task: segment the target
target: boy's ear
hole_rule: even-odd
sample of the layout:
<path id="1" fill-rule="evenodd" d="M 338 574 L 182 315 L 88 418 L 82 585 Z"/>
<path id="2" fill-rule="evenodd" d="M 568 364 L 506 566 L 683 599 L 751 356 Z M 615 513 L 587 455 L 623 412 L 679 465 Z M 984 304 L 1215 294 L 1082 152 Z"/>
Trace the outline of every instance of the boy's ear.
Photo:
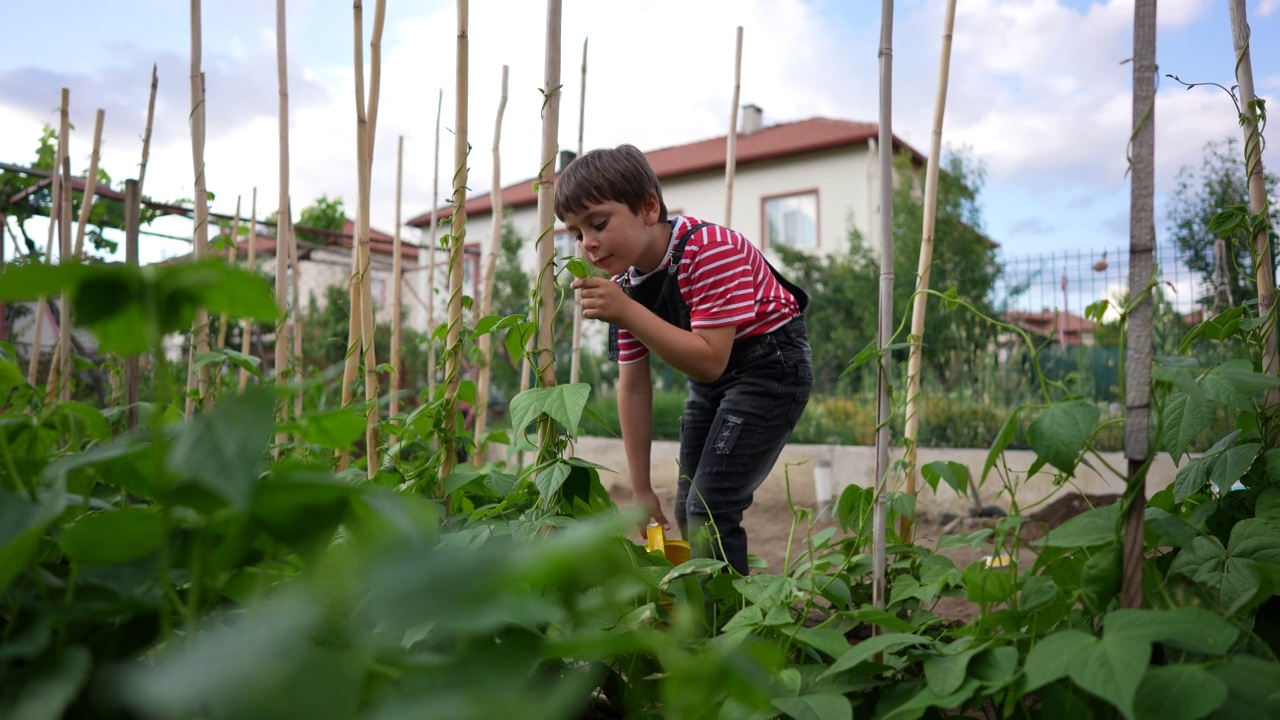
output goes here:
<path id="1" fill-rule="evenodd" d="M 659 221 L 661 213 L 661 203 L 655 191 L 649 191 L 643 204 L 641 214 L 647 226 L 656 225 Z"/>

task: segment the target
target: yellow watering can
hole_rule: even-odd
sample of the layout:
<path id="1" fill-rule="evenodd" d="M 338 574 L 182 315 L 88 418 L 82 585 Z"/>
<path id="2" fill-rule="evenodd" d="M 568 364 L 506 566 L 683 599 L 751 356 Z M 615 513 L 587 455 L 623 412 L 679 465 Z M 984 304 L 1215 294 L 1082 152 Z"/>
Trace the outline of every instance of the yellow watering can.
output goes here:
<path id="1" fill-rule="evenodd" d="M 647 527 L 647 538 L 646 549 L 650 552 L 661 552 L 674 565 L 679 565 L 690 560 L 691 554 L 689 542 L 681 540 L 671 540 L 665 539 L 663 527 L 655 522 L 651 522 Z"/>

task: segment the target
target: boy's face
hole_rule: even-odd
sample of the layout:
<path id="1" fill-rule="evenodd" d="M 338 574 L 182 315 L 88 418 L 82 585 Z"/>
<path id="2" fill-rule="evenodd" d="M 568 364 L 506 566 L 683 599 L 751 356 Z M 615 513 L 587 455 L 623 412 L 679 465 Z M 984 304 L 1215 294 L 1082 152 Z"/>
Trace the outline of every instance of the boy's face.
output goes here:
<path id="1" fill-rule="evenodd" d="M 572 213 L 564 218 L 565 225 L 590 262 L 611 276 L 624 272 L 633 265 L 643 267 L 649 255 L 653 255 L 650 241 L 650 230 L 658 223 L 659 205 L 655 195 L 651 195 L 638 214 L 625 205 L 615 201 L 590 204 L 581 213 Z M 661 251 L 653 263 L 661 262 Z"/>

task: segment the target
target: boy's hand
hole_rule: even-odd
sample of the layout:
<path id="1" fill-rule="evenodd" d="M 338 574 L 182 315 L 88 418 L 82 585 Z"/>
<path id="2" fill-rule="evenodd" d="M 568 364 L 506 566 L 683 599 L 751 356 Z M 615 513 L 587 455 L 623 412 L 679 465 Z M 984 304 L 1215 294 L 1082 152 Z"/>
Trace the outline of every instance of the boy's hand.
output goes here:
<path id="1" fill-rule="evenodd" d="M 648 515 L 639 525 L 640 534 L 641 538 L 647 541 L 647 525 L 651 519 L 656 522 L 668 533 L 671 529 L 671 524 L 663 513 L 659 499 L 653 491 L 639 492 L 635 497 L 636 503 L 648 511 Z"/>
<path id="2" fill-rule="evenodd" d="M 605 278 L 589 277 L 574 280 L 571 287 L 578 291 L 584 317 L 621 325 L 626 314 L 635 301 L 628 297 L 622 289 L 609 279 Z"/>

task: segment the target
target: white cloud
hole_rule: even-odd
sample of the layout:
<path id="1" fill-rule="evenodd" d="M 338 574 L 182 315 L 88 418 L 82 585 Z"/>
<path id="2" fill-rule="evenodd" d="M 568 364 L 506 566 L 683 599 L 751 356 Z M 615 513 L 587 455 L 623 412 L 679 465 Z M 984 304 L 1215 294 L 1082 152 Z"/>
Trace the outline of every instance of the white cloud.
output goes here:
<path id="1" fill-rule="evenodd" d="M 1264 17 L 1268 16 L 1280 8 L 1280 0 L 1261 0 L 1256 11 L 1256 15 L 1259 17 Z"/>

